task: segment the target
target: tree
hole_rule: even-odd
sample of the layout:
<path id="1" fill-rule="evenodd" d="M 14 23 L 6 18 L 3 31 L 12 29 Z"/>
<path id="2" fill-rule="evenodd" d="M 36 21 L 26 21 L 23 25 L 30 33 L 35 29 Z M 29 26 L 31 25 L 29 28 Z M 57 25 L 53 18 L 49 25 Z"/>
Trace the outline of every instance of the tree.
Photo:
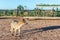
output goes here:
<path id="1" fill-rule="evenodd" d="M 39 16 L 40 10 L 39 8 L 35 8 L 33 9 L 35 13 L 34 12 L 34 16 Z"/>
<path id="2" fill-rule="evenodd" d="M 24 10 L 24 7 L 21 5 L 20 5 L 16 8 L 21 11 L 22 10 Z"/>
<path id="3" fill-rule="evenodd" d="M 24 7 L 21 5 L 20 4 L 17 8 L 17 12 L 16 16 L 20 15 L 19 14 L 19 12 L 19 11 L 23 12 L 21 13 L 20 14 L 23 14 Z"/>

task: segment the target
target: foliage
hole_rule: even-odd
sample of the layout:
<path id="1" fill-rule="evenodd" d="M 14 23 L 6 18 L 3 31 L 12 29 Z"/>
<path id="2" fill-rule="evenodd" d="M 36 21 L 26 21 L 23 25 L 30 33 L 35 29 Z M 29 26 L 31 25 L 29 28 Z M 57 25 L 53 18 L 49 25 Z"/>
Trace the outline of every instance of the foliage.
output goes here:
<path id="1" fill-rule="evenodd" d="M 35 8 L 32 10 L 24 10 L 24 7 L 21 5 L 20 5 L 16 8 L 18 9 L 8 10 L 0 10 L 0 16 L 34 16 L 45 17 L 45 16 L 48 17 L 56 17 L 54 16 L 60 17 L 60 13 L 59 15 L 60 11 L 59 12 L 57 7 L 56 12 L 54 9 L 50 10 L 50 11 L 53 11 L 50 13 L 49 11 L 49 10 L 43 10 L 41 9 Z"/>
<path id="2" fill-rule="evenodd" d="M 17 8 L 17 10 L 21 10 L 19 11 L 24 10 L 24 7 L 21 5 L 19 5 Z"/>

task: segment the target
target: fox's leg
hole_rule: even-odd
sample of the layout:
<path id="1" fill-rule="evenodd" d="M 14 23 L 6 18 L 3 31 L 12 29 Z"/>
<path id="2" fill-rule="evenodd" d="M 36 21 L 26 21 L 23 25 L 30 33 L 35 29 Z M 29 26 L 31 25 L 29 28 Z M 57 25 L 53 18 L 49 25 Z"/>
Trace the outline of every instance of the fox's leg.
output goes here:
<path id="1" fill-rule="evenodd" d="M 16 36 L 16 32 L 17 30 L 15 28 L 14 32 L 14 36 Z"/>
<path id="2" fill-rule="evenodd" d="M 12 22 L 11 25 L 10 32 L 13 33 L 13 30 L 14 26 Z"/>
<path id="3" fill-rule="evenodd" d="M 11 35 L 13 32 L 13 27 L 11 27 L 10 29 Z"/>
<path id="4" fill-rule="evenodd" d="M 20 27 L 18 30 L 18 35 L 20 35 Z"/>

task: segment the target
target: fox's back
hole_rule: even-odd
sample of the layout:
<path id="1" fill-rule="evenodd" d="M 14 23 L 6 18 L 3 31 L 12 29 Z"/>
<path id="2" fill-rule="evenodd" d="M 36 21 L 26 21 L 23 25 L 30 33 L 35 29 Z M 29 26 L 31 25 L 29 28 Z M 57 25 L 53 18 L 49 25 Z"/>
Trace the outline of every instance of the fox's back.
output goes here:
<path id="1" fill-rule="evenodd" d="M 11 24 L 11 26 L 15 29 L 17 29 L 21 27 L 21 26 L 25 23 L 21 20 L 17 21 L 13 21 Z"/>

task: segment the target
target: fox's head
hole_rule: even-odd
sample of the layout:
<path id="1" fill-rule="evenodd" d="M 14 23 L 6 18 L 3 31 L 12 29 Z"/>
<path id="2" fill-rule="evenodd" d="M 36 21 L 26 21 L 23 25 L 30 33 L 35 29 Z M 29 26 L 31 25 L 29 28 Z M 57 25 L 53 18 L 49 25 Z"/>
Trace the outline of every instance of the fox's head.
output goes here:
<path id="1" fill-rule="evenodd" d="M 28 24 L 27 19 L 23 19 L 25 18 L 22 19 L 23 23 Z"/>
<path id="2" fill-rule="evenodd" d="M 23 18 L 18 20 L 13 20 L 12 23 L 17 24 L 19 25 L 25 23 L 23 24 L 28 24 L 27 20 Z"/>

